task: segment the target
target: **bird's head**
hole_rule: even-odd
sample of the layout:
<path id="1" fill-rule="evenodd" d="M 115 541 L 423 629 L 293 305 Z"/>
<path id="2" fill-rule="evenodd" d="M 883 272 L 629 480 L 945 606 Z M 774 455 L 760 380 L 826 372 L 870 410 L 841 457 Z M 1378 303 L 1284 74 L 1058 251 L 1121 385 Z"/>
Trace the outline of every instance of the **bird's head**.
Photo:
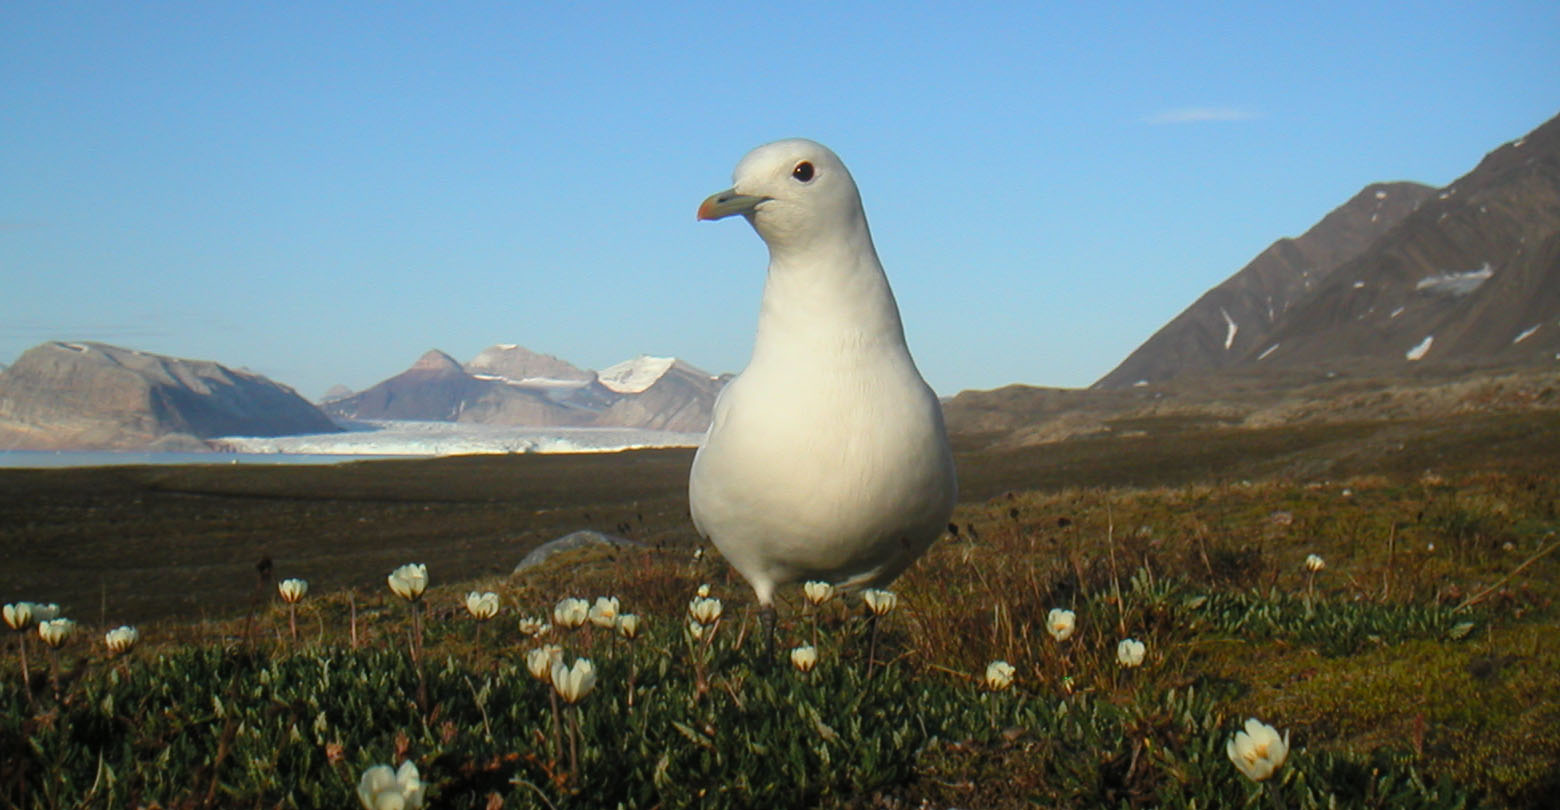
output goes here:
<path id="1" fill-rule="evenodd" d="M 857 187 L 843 163 L 829 148 L 807 139 L 790 139 L 767 144 L 752 150 L 739 162 L 733 174 L 734 187 L 707 197 L 697 210 L 699 220 L 714 220 L 738 214 L 745 216 L 773 251 L 803 248 L 811 242 L 844 238 L 864 227 L 865 220 Z"/>

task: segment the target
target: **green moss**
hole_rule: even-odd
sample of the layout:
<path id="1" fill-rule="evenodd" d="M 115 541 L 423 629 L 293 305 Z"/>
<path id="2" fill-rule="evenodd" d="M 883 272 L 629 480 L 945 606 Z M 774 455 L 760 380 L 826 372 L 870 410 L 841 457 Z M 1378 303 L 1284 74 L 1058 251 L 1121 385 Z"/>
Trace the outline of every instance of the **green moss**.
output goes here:
<path id="1" fill-rule="evenodd" d="M 1560 671 L 1560 651 L 1553 643 L 1554 625 L 1525 624 L 1481 633 L 1469 641 L 1415 640 L 1339 658 L 1323 658 L 1305 650 L 1269 650 L 1255 657 L 1233 656 L 1214 663 L 1225 677 L 1253 685 L 1252 691 L 1236 704 L 1241 711 L 1277 717 L 1294 726 L 1298 738 L 1314 748 L 1360 754 L 1383 748 L 1403 749 L 1459 781 L 1476 786 L 1515 806 L 1523 806 L 1560 763 L 1555 673 Z"/>

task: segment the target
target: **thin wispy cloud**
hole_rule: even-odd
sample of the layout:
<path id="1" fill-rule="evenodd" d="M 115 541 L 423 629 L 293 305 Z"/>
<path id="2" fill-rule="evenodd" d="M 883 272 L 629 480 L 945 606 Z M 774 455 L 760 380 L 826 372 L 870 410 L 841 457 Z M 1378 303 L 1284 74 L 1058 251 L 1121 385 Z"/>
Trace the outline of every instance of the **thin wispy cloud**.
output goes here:
<path id="1" fill-rule="evenodd" d="M 1227 107 L 1184 107 L 1164 111 L 1145 117 L 1143 122 L 1154 125 L 1165 125 L 1244 121 L 1259 118 L 1260 114 L 1249 110 Z"/>
<path id="2" fill-rule="evenodd" d="M 0 339 L 7 340 L 45 341 L 50 340 L 85 340 L 108 341 L 139 338 L 154 338 L 165 337 L 171 334 L 168 329 L 152 325 L 114 324 L 91 325 L 85 324 L 33 324 L 23 323 L 0 325 Z"/>

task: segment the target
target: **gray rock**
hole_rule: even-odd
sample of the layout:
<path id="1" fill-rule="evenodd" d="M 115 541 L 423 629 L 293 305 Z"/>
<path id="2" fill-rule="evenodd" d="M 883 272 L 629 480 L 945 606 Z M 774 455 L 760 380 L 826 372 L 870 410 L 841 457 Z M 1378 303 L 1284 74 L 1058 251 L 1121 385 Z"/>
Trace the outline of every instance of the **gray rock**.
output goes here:
<path id="1" fill-rule="evenodd" d="M 557 555 L 585 548 L 598 547 L 633 549 L 645 548 L 644 544 L 638 541 L 593 530 L 579 530 L 550 541 L 539 546 L 526 555 L 514 569 L 511 575 L 517 575 L 542 564 Z"/>

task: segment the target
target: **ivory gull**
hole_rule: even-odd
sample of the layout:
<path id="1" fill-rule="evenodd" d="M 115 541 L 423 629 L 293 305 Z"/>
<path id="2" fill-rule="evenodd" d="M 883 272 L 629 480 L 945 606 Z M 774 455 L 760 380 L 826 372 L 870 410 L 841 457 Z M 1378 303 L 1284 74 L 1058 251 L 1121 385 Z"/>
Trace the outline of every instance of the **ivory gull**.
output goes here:
<path id="1" fill-rule="evenodd" d="M 694 460 L 688 485 L 694 525 L 750 583 L 770 622 L 777 587 L 817 579 L 846 588 L 888 585 L 944 531 L 956 499 L 955 472 L 938 398 L 920 376 L 907 347 L 898 308 L 871 239 L 857 187 L 843 163 L 828 147 L 796 138 L 757 147 L 736 165 L 733 187 L 706 198 L 697 213 L 702 221 L 742 214 L 768 246 L 770 257 L 752 356 L 747 368 L 720 393 L 708 433 Z"/>

